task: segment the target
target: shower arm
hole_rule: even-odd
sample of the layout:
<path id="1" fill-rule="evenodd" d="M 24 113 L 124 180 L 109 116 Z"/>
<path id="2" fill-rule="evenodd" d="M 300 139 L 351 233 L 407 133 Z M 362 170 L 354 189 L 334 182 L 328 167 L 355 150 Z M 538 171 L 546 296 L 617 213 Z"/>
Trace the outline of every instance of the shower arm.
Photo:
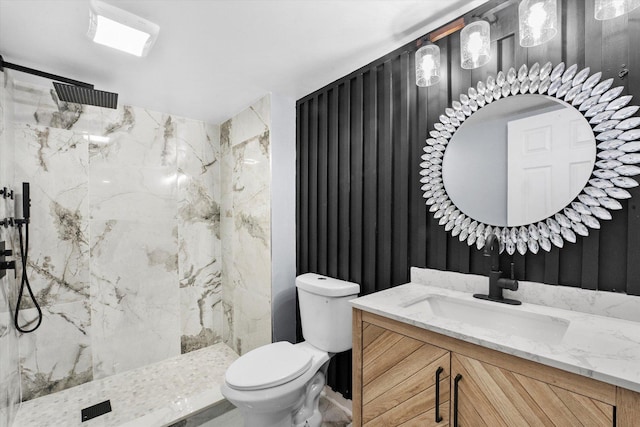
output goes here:
<path id="1" fill-rule="evenodd" d="M 0 71 L 3 71 L 4 67 L 18 71 L 34 75 L 52 80 L 61 82 L 89 89 L 94 89 L 94 85 L 60 76 L 44 72 L 30 68 L 15 64 L 10 63 L 4 61 L 0 54 Z"/>

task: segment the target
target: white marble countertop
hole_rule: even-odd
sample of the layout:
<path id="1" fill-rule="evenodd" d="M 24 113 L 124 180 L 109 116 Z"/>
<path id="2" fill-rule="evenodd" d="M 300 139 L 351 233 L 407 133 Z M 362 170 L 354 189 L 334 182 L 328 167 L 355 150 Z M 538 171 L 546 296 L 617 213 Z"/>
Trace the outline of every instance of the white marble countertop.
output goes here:
<path id="1" fill-rule="evenodd" d="M 435 315 L 427 304 L 411 304 L 421 301 L 430 296 L 450 297 L 491 307 L 502 304 L 474 299 L 471 293 L 415 283 L 410 283 L 351 300 L 353 307 L 448 336 L 578 374 L 635 391 L 640 393 L 640 323 L 632 321 L 523 302 L 521 306 L 510 306 L 504 309 L 528 313 L 536 313 L 563 319 L 570 322 L 564 335 L 555 340 L 538 340 L 533 337 L 528 338 L 455 320 L 451 320 Z M 517 292 L 508 295 L 517 298 Z"/>

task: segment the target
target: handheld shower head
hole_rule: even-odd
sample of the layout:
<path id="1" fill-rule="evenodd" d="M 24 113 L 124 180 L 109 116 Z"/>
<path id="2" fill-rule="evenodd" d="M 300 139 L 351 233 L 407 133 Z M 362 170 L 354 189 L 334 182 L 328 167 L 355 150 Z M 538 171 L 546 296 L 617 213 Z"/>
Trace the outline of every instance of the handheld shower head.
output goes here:
<path id="1" fill-rule="evenodd" d="M 30 184 L 27 182 L 23 182 L 22 187 L 22 193 L 15 196 L 15 220 L 16 224 L 24 224 L 29 222 L 30 216 L 30 208 L 31 204 L 30 195 Z"/>
<path id="2" fill-rule="evenodd" d="M 31 204 L 30 195 L 30 184 L 27 182 L 23 182 L 22 186 L 23 190 L 22 195 L 22 201 L 23 217 L 26 222 L 29 222 L 30 216 L 30 208 Z"/>

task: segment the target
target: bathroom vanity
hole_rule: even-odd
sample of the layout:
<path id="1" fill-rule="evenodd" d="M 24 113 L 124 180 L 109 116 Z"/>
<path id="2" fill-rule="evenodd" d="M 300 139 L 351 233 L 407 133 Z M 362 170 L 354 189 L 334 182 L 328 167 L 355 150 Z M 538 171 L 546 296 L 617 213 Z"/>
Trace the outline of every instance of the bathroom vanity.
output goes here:
<path id="1" fill-rule="evenodd" d="M 527 426 L 536 425 L 581 426 L 636 426 L 640 421 L 640 329 L 636 322 L 527 303 L 515 307 L 474 299 L 471 293 L 414 283 L 410 283 L 353 300 L 353 425 L 376 426 Z"/>

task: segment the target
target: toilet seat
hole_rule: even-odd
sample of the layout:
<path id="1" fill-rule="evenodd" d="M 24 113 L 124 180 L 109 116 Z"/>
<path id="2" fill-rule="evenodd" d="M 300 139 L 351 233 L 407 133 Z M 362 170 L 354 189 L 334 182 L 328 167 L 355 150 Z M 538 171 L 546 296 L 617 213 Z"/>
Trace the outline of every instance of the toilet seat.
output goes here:
<path id="1" fill-rule="evenodd" d="M 242 356 L 230 365 L 225 374 L 226 383 L 232 388 L 239 390 L 259 390 L 274 387 L 288 382 L 300 376 L 310 368 L 312 363 L 312 355 L 298 347 L 286 341 L 282 341 L 263 346 L 253 350 Z"/>

